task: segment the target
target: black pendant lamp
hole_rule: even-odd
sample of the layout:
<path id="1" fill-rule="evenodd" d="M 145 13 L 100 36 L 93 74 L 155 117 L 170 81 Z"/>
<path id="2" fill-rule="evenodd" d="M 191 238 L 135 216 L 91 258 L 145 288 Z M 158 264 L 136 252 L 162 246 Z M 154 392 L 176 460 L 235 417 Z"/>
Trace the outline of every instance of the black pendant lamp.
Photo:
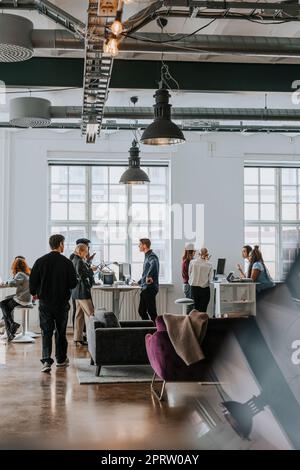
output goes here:
<path id="1" fill-rule="evenodd" d="M 139 155 L 140 151 L 136 140 L 134 140 L 131 147 L 129 151 L 130 156 L 129 159 L 129 167 L 122 175 L 119 182 L 121 184 L 139 184 L 150 183 L 149 178 L 145 171 L 140 168 L 140 159 Z"/>
<path id="2" fill-rule="evenodd" d="M 171 106 L 169 102 L 170 95 L 167 89 L 161 86 L 154 95 L 155 99 L 154 112 L 154 120 L 144 131 L 140 140 L 143 144 L 150 145 L 171 145 L 180 144 L 185 142 L 185 138 L 180 128 L 171 121 Z"/>

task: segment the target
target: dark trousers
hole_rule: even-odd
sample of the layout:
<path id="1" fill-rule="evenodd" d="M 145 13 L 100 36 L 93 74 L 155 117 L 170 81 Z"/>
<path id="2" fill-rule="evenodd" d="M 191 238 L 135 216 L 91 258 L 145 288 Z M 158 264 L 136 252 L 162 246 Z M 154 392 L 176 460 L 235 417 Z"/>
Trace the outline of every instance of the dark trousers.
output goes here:
<path id="1" fill-rule="evenodd" d="M 183 289 L 185 297 L 188 298 L 193 299 L 192 294 L 191 287 L 188 283 L 184 283 L 186 284 L 183 284 Z M 193 304 L 186 306 L 186 313 L 188 314 L 195 308 Z"/>
<path id="2" fill-rule="evenodd" d="M 46 362 L 51 364 L 55 361 L 51 358 L 52 352 L 52 339 L 54 331 L 55 333 L 55 341 L 56 349 L 55 354 L 57 363 L 61 363 L 65 361 L 67 357 L 67 350 L 68 344 L 66 336 L 66 332 L 68 319 L 69 303 L 61 306 L 51 306 L 40 301 L 39 304 L 40 325 L 42 333 L 42 357 L 41 362 L 44 363 Z"/>
<path id="3" fill-rule="evenodd" d="M 5 323 L 6 332 L 9 333 L 14 323 L 13 312 L 14 308 L 19 305 L 13 298 L 14 297 L 9 297 L 0 302 L 0 306 L 3 314 L 3 318 Z"/>
<path id="4" fill-rule="evenodd" d="M 192 292 L 192 297 L 194 301 L 194 308 L 200 312 L 206 312 L 210 299 L 210 289 L 209 287 L 203 288 L 196 286 L 191 286 Z"/>
<path id="5" fill-rule="evenodd" d="M 149 289 L 146 289 L 141 291 L 140 298 L 140 302 L 138 310 L 138 312 L 140 316 L 143 320 L 149 320 L 149 316 L 154 323 L 157 316 L 156 301 L 156 299 L 157 291 Z"/>

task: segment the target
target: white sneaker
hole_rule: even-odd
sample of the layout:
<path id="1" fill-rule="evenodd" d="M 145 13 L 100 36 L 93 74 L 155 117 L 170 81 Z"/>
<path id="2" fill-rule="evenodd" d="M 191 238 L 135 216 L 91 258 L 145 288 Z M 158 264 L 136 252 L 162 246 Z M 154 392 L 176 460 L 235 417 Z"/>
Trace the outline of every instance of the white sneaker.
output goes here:
<path id="1" fill-rule="evenodd" d="M 68 367 L 69 365 L 69 358 L 65 358 L 67 359 L 65 361 L 61 363 L 57 363 L 56 366 L 57 367 Z"/>
<path id="2" fill-rule="evenodd" d="M 41 372 L 47 373 L 51 372 L 51 364 L 47 362 L 46 361 L 43 365 L 42 370 L 41 368 Z"/>

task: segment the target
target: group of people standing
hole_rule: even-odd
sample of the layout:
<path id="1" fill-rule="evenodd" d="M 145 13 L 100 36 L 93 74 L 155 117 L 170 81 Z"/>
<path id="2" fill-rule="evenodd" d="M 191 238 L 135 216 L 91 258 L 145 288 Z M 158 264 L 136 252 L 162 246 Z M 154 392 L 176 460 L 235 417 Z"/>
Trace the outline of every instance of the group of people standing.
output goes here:
<path id="1" fill-rule="evenodd" d="M 54 361 L 52 357 L 52 340 L 54 332 L 56 351 L 56 367 L 66 367 L 70 363 L 67 354 L 68 344 L 66 334 L 70 305 L 70 297 L 72 296 L 74 307 L 74 343 L 84 344 L 83 335 L 86 318 L 94 315 L 94 307 L 92 299 L 91 290 L 94 283 L 94 272 L 97 268 L 91 264 L 94 255 L 90 256 L 89 249 L 90 239 L 77 239 L 74 252 L 69 259 L 63 255 L 65 237 L 57 233 L 49 238 L 50 252 L 38 259 L 34 264 L 31 270 L 23 256 L 17 256 L 12 265 L 12 279 L 4 283 L 4 287 L 16 287 L 16 293 L 6 298 L 0 303 L 6 328 L 7 342 L 12 341 L 20 325 L 14 321 L 14 309 L 18 306 L 28 306 L 34 297 L 39 298 L 39 314 L 42 337 L 42 372 L 49 372 Z M 157 315 L 155 299 L 159 288 L 159 261 L 157 255 L 151 250 L 151 240 L 142 238 L 139 243 L 139 248 L 145 255 L 142 278 L 138 283 L 141 288 L 139 312 L 141 318 L 155 320 Z"/>
<path id="2" fill-rule="evenodd" d="M 196 251 L 193 243 L 187 243 L 184 252 L 182 260 L 182 268 L 183 290 L 186 297 L 194 300 L 194 304 L 188 307 L 187 314 L 194 308 L 201 312 L 206 312 L 210 299 L 210 283 L 213 278 L 213 266 L 209 261 L 210 257 L 207 248 L 202 248 L 196 256 Z M 237 267 L 241 278 L 248 278 L 256 283 L 256 292 L 259 294 L 267 289 L 274 287 L 274 283 L 264 262 L 263 257 L 258 245 L 253 248 L 246 244 L 242 249 L 242 255 L 247 266 L 245 271 L 239 263 Z"/>

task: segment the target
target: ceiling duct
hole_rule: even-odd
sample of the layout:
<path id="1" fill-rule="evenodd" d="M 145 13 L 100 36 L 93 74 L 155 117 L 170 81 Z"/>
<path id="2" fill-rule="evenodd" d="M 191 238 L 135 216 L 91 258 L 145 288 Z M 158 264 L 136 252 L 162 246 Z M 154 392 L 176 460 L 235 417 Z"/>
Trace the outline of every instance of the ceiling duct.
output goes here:
<path id="1" fill-rule="evenodd" d="M 31 40 L 31 35 L 33 28 L 33 23 L 29 20 L 20 16 L 7 14 L 0 14 L 0 62 L 16 62 L 28 60 L 33 56 L 34 52 Z"/>
<path id="2" fill-rule="evenodd" d="M 43 99 L 41 98 L 23 97 L 21 98 L 15 98 L 10 101 L 10 110 L 9 123 L 13 126 L 28 128 L 33 127 L 31 128 L 45 127 L 50 126 L 51 122 L 50 108 L 51 104 L 49 100 Z"/>

